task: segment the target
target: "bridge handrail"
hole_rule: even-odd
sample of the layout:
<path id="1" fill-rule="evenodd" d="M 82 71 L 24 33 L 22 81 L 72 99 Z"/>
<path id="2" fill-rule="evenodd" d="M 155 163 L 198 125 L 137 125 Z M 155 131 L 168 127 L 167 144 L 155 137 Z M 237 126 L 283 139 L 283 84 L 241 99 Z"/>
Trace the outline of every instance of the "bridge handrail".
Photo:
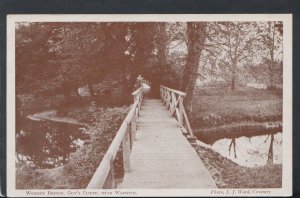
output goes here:
<path id="1" fill-rule="evenodd" d="M 115 188 L 114 173 L 114 169 L 113 162 L 119 149 L 122 143 L 123 165 L 125 173 L 130 171 L 130 155 L 131 147 L 135 138 L 137 127 L 136 129 L 137 123 L 137 119 L 140 109 L 143 96 L 142 91 L 143 86 L 142 86 L 131 94 L 134 96 L 134 102 L 129 112 L 124 120 L 121 125 L 108 149 L 103 158 L 100 164 L 96 170 L 87 187 L 87 189 Z"/>
<path id="2" fill-rule="evenodd" d="M 143 87 L 142 85 L 141 87 L 131 93 L 133 94 L 131 95 L 135 96 L 141 92 Z"/>
<path id="3" fill-rule="evenodd" d="M 169 110 L 172 116 L 175 116 L 180 126 L 188 132 L 191 137 L 194 137 L 194 135 L 188 119 L 188 117 L 183 104 L 184 97 L 186 96 L 186 93 L 178 90 L 173 89 L 160 85 L 160 95 L 162 100 Z M 185 127 L 186 125 L 186 129 Z"/>
<path id="4" fill-rule="evenodd" d="M 181 91 L 170 88 L 160 85 L 160 87 L 172 92 L 173 92 L 177 94 L 182 96 L 186 96 L 186 93 Z"/>

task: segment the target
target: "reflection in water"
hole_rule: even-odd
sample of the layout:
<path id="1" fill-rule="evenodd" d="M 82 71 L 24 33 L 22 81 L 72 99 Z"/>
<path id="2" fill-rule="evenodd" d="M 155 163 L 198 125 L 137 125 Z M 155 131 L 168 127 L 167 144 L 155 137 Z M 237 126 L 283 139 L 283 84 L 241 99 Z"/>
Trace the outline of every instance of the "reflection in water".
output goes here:
<path id="1" fill-rule="evenodd" d="M 266 165 L 267 163 L 282 164 L 282 132 L 272 135 L 265 135 L 249 137 L 242 137 L 230 139 L 223 139 L 219 140 L 212 144 L 211 148 L 215 151 L 219 153 L 223 156 L 235 162 L 240 165 L 249 167 L 262 166 Z"/>
<path id="2" fill-rule="evenodd" d="M 68 160 L 69 156 L 72 152 L 76 151 L 76 148 L 80 147 L 89 136 L 82 131 L 79 125 L 61 123 L 57 122 L 45 121 L 34 121 L 26 118 L 23 122 L 21 130 L 17 131 L 16 138 L 16 152 L 17 162 L 29 164 L 31 166 L 39 168 L 51 168 L 65 164 Z"/>

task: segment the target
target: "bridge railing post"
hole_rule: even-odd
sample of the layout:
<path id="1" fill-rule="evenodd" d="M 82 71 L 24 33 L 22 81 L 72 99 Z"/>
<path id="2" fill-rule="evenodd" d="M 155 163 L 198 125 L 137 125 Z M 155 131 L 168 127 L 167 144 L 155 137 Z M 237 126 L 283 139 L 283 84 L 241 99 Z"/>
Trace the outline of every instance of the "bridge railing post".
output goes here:
<path id="1" fill-rule="evenodd" d="M 115 175 L 114 170 L 114 164 L 113 155 L 109 154 L 110 170 L 106 180 L 103 186 L 104 189 L 111 189 L 115 188 L 115 180 L 114 173 Z"/>
<path id="2" fill-rule="evenodd" d="M 167 95 L 166 104 L 168 109 L 169 109 L 170 101 L 170 93 L 171 92 L 167 91 Z"/>
<path id="3" fill-rule="evenodd" d="M 166 104 L 166 99 L 167 95 L 166 90 L 162 88 L 163 96 L 162 100 L 163 98 L 163 103 Z"/>
<path id="4" fill-rule="evenodd" d="M 136 125 L 137 117 L 135 116 L 137 116 L 136 112 L 135 112 L 131 121 L 131 141 L 133 142 L 136 138 L 136 132 L 137 128 Z"/>
<path id="5" fill-rule="evenodd" d="M 164 104 L 165 104 L 165 92 L 163 88 L 161 87 L 160 86 L 161 94 L 161 98 Z"/>
<path id="6" fill-rule="evenodd" d="M 175 117 L 176 117 L 179 124 L 179 125 L 185 129 L 185 131 L 188 131 L 191 137 L 194 137 L 194 135 L 187 116 L 184 106 L 183 101 L 186 94 L 186 93 L 177 90 L 162 86 L 160 86 L 161 92 L 161 98 L 164 103 L 170 111 L 173 117 L 175 112 Z M 178 94 L 178 99 L 177 97 Z"/>
<path id="7" fill-rule="evenodd" d="M 139 99 L 140 97 L 139 102 L 139 109 L 141 109 L 141 105 L 143 98 L 142 90 L 139 94 Z"/>
<path id="8" fill-rule="evenodd" d="M 167 107 L 168 106 L 167 101 L 168 95 L 168 91 L 164 89 L 164 105 L 165 103 Z"/>
<path id="9" fill-rule="evenodd" d="M 123 163 L 124 171 L 126 172 L 130 172 L 130 142 L 129 131 L 129 127 L 127 127 L 124 137 L 122 141 L 122 147 L 123 159 Z"/>
<path id="10" fill-rule="evenodd" d="M 169 110 L 171 114 L 173 112 L 174 102 L 173 98 L 173 94 L 174 93 L 170 92 L 170 105 Z"/>
<path id="11" fill-rule="evenodd" d="M 183 96 L 179 95 L 179 123 L 182 127 L 183 125 L 183 113 L 184 109 L 183 102 Z"/>

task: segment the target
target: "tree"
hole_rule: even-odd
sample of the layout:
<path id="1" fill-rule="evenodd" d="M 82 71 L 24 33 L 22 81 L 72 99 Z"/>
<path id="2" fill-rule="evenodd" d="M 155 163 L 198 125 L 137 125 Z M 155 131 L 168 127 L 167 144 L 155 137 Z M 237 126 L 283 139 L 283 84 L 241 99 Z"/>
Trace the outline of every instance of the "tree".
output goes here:
<path id="1" fill-rule="evenodd" d="M 269 21 L 267 23 L 266 30 L 265 28 L 266 33 L 262 38 L 266 48 L 268 51 L 269 57 L 264 58 L 264 64 L 267 65 L 269 78 L 268 87 L 270 88 L 274 88 L 275 86 L 275 77 L 278 70 L 278 68 L 280 72 L 282 76 L 282 71 L 280 67 L 281 67 L 282 63 L 283 37 L 282 39 L 283 30 L 283 26 L 282 22 L 277 22 L 273 21 L 273 22 Z"/>
<path id="2" fill-rule="evenodd" d="M 34 90 L 47 89 L 46 85 L 49 80 L 54 79 L 56 75 L 57 65 L 50 61 L 57 57 L 55 52 L 49 50 L 51 43 L 50 41 L 57 39 L 57 35 L 55 31 L 59 28 L 53 24 L 43 23 L 19 23 L 16 27 L 16 87 L 18 91 L 23 92 L 29 92 Z"/>
<path id="3" fill-rule="evenodd" d="M 171 23 L 167 23 L 167 35 L 168 39 L 167 44 L 167 54 L 166 59 L 168 67 L 169 65 L 168 75 L 166 75 L 166 78 L 169 78 L 164 81 L 165 85 L 178 90 L 181 88 L 183 72 L 184 66 L 186 65 L 187 51 L 187 40 L 186 29 L 187 27 L 185 22 L 175 22 Z"/>
<path id="4" fill-rule="evenodd" d="M 187 109 L 190 113 L 192 110 L 192 101 L 195 87 L 196 79 L 198 75 L 199 62 L 201 53 L 204 48 L 204 45 L 206 37 L 206 29 L 207 23 L 205 22 L 188 22 L 187 25 L 187 57 L 186 64 L 183 71 L 183 76 L 181 86 L 181 90 L 186 91 L 187 95 L 185 99 L 185 104 L 187 108 Z"/>
<path id="5" fill-rule="evenodd" d="M 128 46 L 125 52 L 126 56 L 130 62 L 130 65 L 128 69 L 130 84 L 133 86 L 135 82 L 138 75 L 141 75 L 147 79 L 149 79 L 150 74 L 144 71 L 149 71 L 152 65 L 153 61 L 153 57 L 154 45 L 153 41 L 154 37 L 153 29 L 155 24 L 153 23 L 130 23 L 128 28 L 128 32 L 126 36 L 126 41 L 127 39 Z"/>
<path id="6" fill-rule="evenodd" d="M 128 50 L 128 56 L 132 56 L 132 63 L 134 66 L 136 72 L 134 76 L 141 74 L 148 80 L 151 81 L 151 89 L 154 97 L 159 96 L 159 84 L 165 84 L 168 78 L 170 67 L 167 63 L 167 55 L 168 40 L 169 40 L 166 28 L 167 24 L 168 23 L 163 22 L 159 23 L 132 23 L 130 27 L 130 46 Z"/>
<path id="7" fill-rule="evenodd" d="M 67 23 L 61 32 L 62 41 L 55 44 L 53 48 L 58 52 L 61 65 L 59 73 L 61 77 L 65 81 L 67 85 L 71 85 L 66 90 L 76 89 L 80 86 L 88 85 L 92 96 L 95 96 L 95 92 L 93 88 L 93 85 L 102 81 L 107 75 L 112 73 L 119 78 L 119 82 L 121 82 L 122 88 L 127 89 L 126 75 L 126 71 L 129 66 L 129 60 L 125 56 L 125 52 L 128 44 L 126 42 L 125 37 L 128 31 L 128 23 Z"/>
<path id="8" fill-rule="evenodd" d="M 213 22 L 209 24 L 209 34 L 206 46 L 206 51 L 208 51 L 211 56 L 215 57 L 215 63 L 218 67 L 227 77 L 228 72 L 231 79 L 231 90 L 236 90 L 237 75 L 239 68 L 249 60 L 253 58 L 255 53 L 261 48 L 261 44 L 259 42 L 264 32 L 258 26 L 257 22 Z"/>
<path id="9" fill-rule="evenodd" d="M 17 84 L 18 90 L 24 90 L 24 93 L 38 93 L 44 96 L 53 96 L 64 95 L 65 104 L 71 104 L 70 101 L 74 101 L 72 97 L 77 94 L 79 87 L 88 85 L 94 100 L 96 95 L 95 85 L 101 82 L 108 75 L 112 75 L 116 80 L 122 94 L 129 95 L 128 83 L 127 76 L 130 70 L 130 59 L 124 54 L 129 44 L 124 37 L 128 34 L 129 23 L 98 23 L 93 22 L 89 23 L 28 23 L 20 24 L 16 29 L 16 56 Z"/>
<path id="10" fill-rule="evenodd" d="M 167 55 L 167 51 L 168 39 L 166 29 L 166 24 L 165 22 L 155 23 L 154 34 L 154 41 L 153 39 L 154 45 L 154 50 L 155 48 L 154 55 L 154 63 L 151 70 L 152 70 L 152 74 L 151 78 L 152 82 L 152 88 L 153 96 L 159 97 L 159 93 L 160 85 L 162 84 L 166 84 L 165 81 L 166 81 L 166 77 L 168 74 L 169 69 L 169 65 L 167 65 L 167 59 L 166 61 Z"/>

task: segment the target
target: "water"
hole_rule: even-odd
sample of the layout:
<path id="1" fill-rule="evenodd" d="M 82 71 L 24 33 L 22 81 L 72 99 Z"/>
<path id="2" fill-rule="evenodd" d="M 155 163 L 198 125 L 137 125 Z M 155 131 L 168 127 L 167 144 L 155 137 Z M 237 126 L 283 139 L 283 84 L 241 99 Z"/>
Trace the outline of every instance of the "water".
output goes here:
<path id="1" fill-rule="evenodd" d="M 76 151 L 76 149 L 83 145 L 84 143 L 89 137 L 79 125 L 62 123 L 50 121 L 39 121 L 27 119 L 22 120 L 22 125 L 21 129 L 17 130 L 16 139 L 16 157 L 18 163 L 25 163 L 31 167 L 44 168 L 51 168 L 63 165 L 68 161 L 70 154 Z"/>
<path id="2" fill-rule="evenodd" d="M 232 143 L 232 139 L 226 139 L 228 138 L 218 140 L 210 146 L 216 152 L 240 165 L 249 167 L 264 166 L 268 163 L 268 156 L 270 147 L 271 139 L 271 135 L 262 135 L 260 136 L 244 137 L 235 138 L 235 153 L 234 150 L 234 145 L 232 144 L 230 149 L 230 144 Z M 274 134 L 273 149 L 273 164 L 282 164 L 282 132 Z"/>

